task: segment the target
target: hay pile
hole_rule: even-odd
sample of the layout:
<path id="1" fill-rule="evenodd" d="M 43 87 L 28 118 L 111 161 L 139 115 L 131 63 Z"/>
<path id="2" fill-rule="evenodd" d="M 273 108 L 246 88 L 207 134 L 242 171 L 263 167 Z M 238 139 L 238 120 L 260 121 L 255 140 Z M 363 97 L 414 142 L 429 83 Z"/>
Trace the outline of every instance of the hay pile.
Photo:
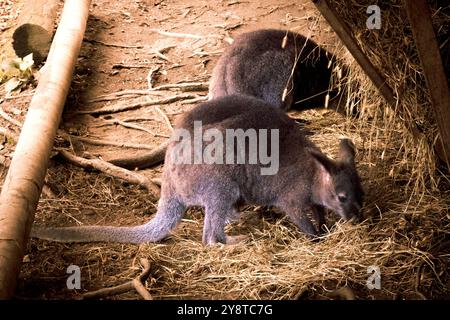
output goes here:
<path id="1" fill-rule="evenodd" d="M 348 80 L 356 89 L 350 94 L 358 96 L 363 111 L 358 120 L 345 119 L 331 112 L 309 111 L 290 115 L 307 120 L 309 129 L 315 134 L 311 137 L 329 156 L 336 156 L 338 137 L 345 135 L 353 139 L 358 149 L 357 160 L 366 193 L 363 223 L 358 225 L 343 223 L 334 224 L 330 233 L 317 243 L 309 243 L 283 215 L 249 207 L 242 215 L 242 221 L 229 226 L 227 231 L 233 234 L 248 233 L 251 240 L 239 245 L 206 247 L 201 244 L 202 213 L 191 209 L 171 238 L 162 243 L 137 246 L 103 244 L 87 245 L 64 245 L 32 240 L 29 258 L 37 263 L 23 271 L 23 286 L 18 295 L 49 298 L 74 297 L 64 289 L 65 269 L 70 263 L 82 266 L 85 289 L 96 289 L 126 282 L 139 273 L 138 258 L 147 257 L 152 263 L 152 279 L 146 285 L 155 299 L 187 298 L 216 299 L 288 299 L 301 298 L 322 299 L 329 298 L 332 291 L 345 286 L 352 289 L 357 298 L 428 299 L 448 297 L 450 278 L 448 273 L 450 192 L 448 176 L 443 175 L 436 164 L 432 145 L 437 132 L 424 79 L 401 1 L 391 1 L 389 5 L 380 5 L 383 13 L 382 31 L 369 31 L 365 25 L 365 8 L 374 1 L 330 1 L 351 28 L 367 55 L 398 94 L 407 112 L 401 121 L 388 106 L 355 62 Z M 78 218 L 94 202 L 103 209 L 95 213 L 93 218 L 82 216 L 84 223 L 134 225 L 149 220 L 150 214 L 142 214 L 142 207 L 151 208 L 150 213 L 154 213 L 154 205 L 142 191 L 101 175 L 89 178 L 79 169 L 71 167 L 73 174 L 64 180 L 60 174 L 62 164 L 56 164 L 50 171 L 50 177 L 68 190 L 57 203 L 46 198 L 41 201 L 37 217 L 47 225 L 67 225 L 73 222 L 66 214 Z M 433 6 L 433 17 L 440 40 L 449 30 L 448 12 Z M 369 290 L 366 285 L 369 266 L 380 267 L 381 290 Z M 405 127 L 403 121 L 410 121 L 420 127 L 427 139 L 417 143 Z M 335 53 L 345 58 L 343 47 L 336 47 Z M 95 219 L 95 215 L 108 217 L 108 221 Z M 133 293 L 118 298 L 137 298 Z M 80 197 L 79 192 L 92 196 Z M 316 19 L 322 19 L 318 13 Z"/>

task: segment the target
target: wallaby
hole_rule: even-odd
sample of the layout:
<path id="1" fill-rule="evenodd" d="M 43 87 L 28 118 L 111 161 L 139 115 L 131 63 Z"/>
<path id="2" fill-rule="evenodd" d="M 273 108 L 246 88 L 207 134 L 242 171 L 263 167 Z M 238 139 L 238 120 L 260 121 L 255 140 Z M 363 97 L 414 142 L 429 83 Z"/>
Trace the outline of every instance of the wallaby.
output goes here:
<path id="1" fill-rule="evenodd" d="M 232 94 L 244 94 L 254 96 L 285 110 L 292 108 L 297 109 L 325 108 L 325 95 L 329 94 L 329 107 L 345 114 L 345 101 L 344 96 L 346 91 L 343 85 L 340 89 L 333 82 L 333 68 L 337 67 L 336 57 L 322 48 L 312 40 L 300 34 L 287 31 L 271 29 L 262 29 L 239 35 L 220 57 L 212 72 L 209 89 L 209 95 L 210 99 Z M 341 67 L 341 77 L 346 76 L 347 68 Z"/>
<path id="2" fill-rule="evenodd" d="M 237 209 L 241 204 L 253 204 L 276 207 L 285 212 L 295 225 L 311 238 L 319 235 L 324 221 L 324 208 L 328 208 L 347 220 L 358 217 L 362 202 L 363 192 L 355 164 L 355 153 L 352 141 L 345 139 L 341 140 L 338 159 L 334 161 L 325 156 L 313 143 L 308 140 L 296 122 L 279 109 L 262 100 L 248 96 L 233 95 L 215 99 L 201 104 L 178 118 L 175 124 L 175 129 L 166 153 L 161 196 L 155 217 L 146 224 L 132 227 L 93 226 L 60 228 L 33 228 L 31 236 L 44 239 L 67 242 L 91 242 L 96 241 L 130 243 L 156 242 L 165 238 L 179 223 L 189 206 L 202 206 L 205 212 L 203 238 L 204 244 L 230 243 L 235 240 L 225 235 L 224 227 L 228 220 L 235 218 L 238 214 Z M 217 143 L 222 135 L 228 137 L 224 147 Z M 245 137 L 235 144 L 238 139 L 230 133 L 238 133 Z M 268 164 L 273 168 L 272 172 L 262 171 L 269 169 Z M 198 136 L 202 137 L 197 151 Z M 205 161 L 197 161 L 199 154 Z M 228 141 L 229 133 L 232 140 Z M 212 149 L 213 141 L 216 147 Z M 216 161 L 211 163 L 211 157 Z"/>
<path id="3" fill-rule="evenodd" d="M 209 87 L 209 99 L 234 94 L 244 94 L 260 98 L 278 108 L 299 110 L 315 108 L 324 108 L 327 94 L 329 97 L 328 108 L 343 114 L 347 112 L 345 105 L 348 91 L 345 86 L 338 86 L 333 84 L 333 69 L 338 67 L 336 57 L 322 48 L 311 39 L 299 34 L 282 30 L 268 29 L 263 29 L 239 35 L 230 46 L 226 48 L 224 52 L 213 69 Z M 166 148 L 166 144 L 159 146 L 150 152 L 137 157 L 130 157 L 109 160 L 112 164 L 132 169 L 137 167 L 141 169 L 155 165 L 163 161 Z M 345 66 L 340 67 L 341 80 L 347 76 L 349 69 Z M 358 111 L 354 108 L 351 115 L 356 115 Z"/>

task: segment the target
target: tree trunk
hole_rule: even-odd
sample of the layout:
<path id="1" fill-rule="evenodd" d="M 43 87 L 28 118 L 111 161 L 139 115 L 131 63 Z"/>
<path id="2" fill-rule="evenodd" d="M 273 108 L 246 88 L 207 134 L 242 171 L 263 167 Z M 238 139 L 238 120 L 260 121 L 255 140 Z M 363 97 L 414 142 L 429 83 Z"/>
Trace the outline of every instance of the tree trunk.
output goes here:
<path id="1" fill-rule="evenodd" d="M 49 52 L 54 31 L 54 26 L 60 1 L 58 0 L 26 0 L 18 19 L 18 22 L 13 34 L 13 48 L 18 57 L 22 58 L 33 52 L 33 56 L 36 66 L 45 60 Z"/>
<path id="2" fill-rule="evenodd" d="M 89 10 L 90 0 L 66 0 L 60 22 L 53 41 L 47 61 L 42 71 L 42 75 L 31 103 L 17 144 L 13 158 L 0 195 L 0 299 L 10 298 L 14 291 L 27 241 L 40 195 L 56 131 L 60 121 L 62 111 L 85 30 Z"/>

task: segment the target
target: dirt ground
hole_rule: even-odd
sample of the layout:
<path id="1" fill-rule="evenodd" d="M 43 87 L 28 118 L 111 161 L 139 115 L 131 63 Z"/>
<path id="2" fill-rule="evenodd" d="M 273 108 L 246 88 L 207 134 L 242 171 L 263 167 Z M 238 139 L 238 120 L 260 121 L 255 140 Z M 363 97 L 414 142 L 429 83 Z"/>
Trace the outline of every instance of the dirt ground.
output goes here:
<path id="1" fill-rule="evenodd" d="M 85 36 L 60 128 L 71 135 L 70 140 L 57 138 L 56 146 L 69 148 L 81 155 L 85 152 L 107 159 L 147 152 L 142 148 L 127 148 L 115 146 L 101 146 L 79 141 L 78 136 L 121 143 L 138 144 L 147 148 L 156 146 L 167 139 L 171 132 L 170 125 L 176 115 L 195 106 L 188 100 L 206 96 L 207 90 L 183 92 L 178 89 L 158 90 L 147 96 L 137 95 L 115 96 L 111 94 L 124 90 L 143 90 L 161 85 L 185 82 L 208 82 L 213 67 L 223 49 L 235 35 L 248 31 L 263 28 L 289 29 L 308 35 L 329 48 L 338 45 L 335 35 L 324 21 L 316 19 L 317 11 L 310 1 L 265 0 L 259 1 L 223 1 L 149 0 L 121 1 L 93 0 Z M 201 245 L 202 213 L 191 209 L 181 224 L 169 239 L 161 243 L 137 246 L 99 243 L 78 245 L 60 244 L 32 239 L 25 257 L 16 298 L 21 299 L 75 299 L 85 292 L 123 283 L 137 276 L 141 270 L 139 259 L 146 256 L 152 263 L 151 279 L 146 284 L 154 299 L 277 298 L 295 298 L 302 295 L 304 284 L 289 283 L 286 279 L 279 280 L 268 271 L 247 268 L 255 258 L 247 258 L 246 245 L 238 245 L 232 248 L 205 248 Z M 57 156 L 51 159 L 46 184 L 52 192 L 42 195 L 36 215 L 36 224 L 50 226 L 89 225 L 93 224 L 136 225 L 148 221 L 156 210 L 157 201 L 143 189 L 96 172 L 82 169 L 68 164 Z M 281 216 L 250 207 L 245 213 L 246 223 L 235 227 L 232 232 L 245 231 L 253 236 L 252 252 L 263 255 L 272 254 L 276 256 L 279 247 L 289 245 L 292 238 L 299 239 L 291 224 Z M 335 113 L 311 111 L 301 116 L 308 123 L 321 118 L 321 124 L 335 128 L 337 132 L 357 138 L 355 128 Z M 160 104 L 107 115 L 94 116 L 80 113 L 114 105 L 129 105 L 155 99 L 187 95 L 191 97 L 167 104 Z M 255 272 L 247 277 L 247 282 L 217 290 L 217 284 L 225 277 L 218 268 L 235 268 L 233 261 L 242 265 L 242 272 Z M 4 101 L 0 107 L 19 121 L 23 122 L 30 99 L 27 89 L 19 97 Z M 360 284 L 353 284 L 357 297 L 362 299 L 385 298 L 419 298 L 411 294 L 402 295 L 401 290 L 369 291 Z M 68 290 L 66 286 L 68 265 L 80 265 L 82 274 L 82 290 Z M 306 296 L 315 299 L 326 298 L 326 289 L 350 284 L 328 280 L 324 275 L 320 290 L 309 284 Z M 0 158 L 4 165 L 1 173 L 4 178 L 12 149 L 5 143 Z M 138 125 L 146 130 L 138 130 L 114 124 L 112 120 L 119 120 Z M 162 166 L 142 171 L 152 178 L 160 178 Z M 18 134 L 19 128 L 0 117 L 0 124 Z M 112 298 L 117 299 L 139 299 L 138 293 L 131 292 Z M 220 254 L 228 264 L 218 267 L 211 266 Z M 276 228 L 288 238 L 271 238 L 270 233 Z M 336 135 L 330 136 L 329 149 L 336 150 Z M 273 240 L 273 247 L 268 251 L 258 246 Z M 268 286 L 258 287 L 259 280 L 271 278 Z M 362 175 L 367 177 L 368 163 L 362 163 Z M 210 284 L 211 291 L 207 292 L 197 283 Z M 376 185 L 377 181 L 367 181 L 366 187 Z M 20 1 L 13 4 L 14 11 L 20 8 Z M 198 253 L 204 261 L 194 260 Z M 6 23 L 13 25 L 13 19 Z"/>

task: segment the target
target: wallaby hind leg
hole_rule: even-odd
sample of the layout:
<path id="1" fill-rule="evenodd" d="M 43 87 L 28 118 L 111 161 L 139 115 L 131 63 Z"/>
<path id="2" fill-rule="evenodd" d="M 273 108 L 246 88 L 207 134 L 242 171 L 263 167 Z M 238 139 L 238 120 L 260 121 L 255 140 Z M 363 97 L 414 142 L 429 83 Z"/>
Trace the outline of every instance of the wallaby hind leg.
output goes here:
<path id="1" fill-rule="evenodd" d="M 203 243 L 206 245 L 211 245 L 216 243 L 231 244 L 235 244 L 239 242 L 244 241 L 247 237 L 242 235 L 236 236 L 229 236 L 225 234 L 224 228 L 228 219 L 226 218 L 235 216 L 239 213 L 230 205 L 226 205 L 222 206 L 218 205 L 215 206 L 211 205 L 205 207 L 205 217 L 203 235 Z"/>
<path id="2" fill-rule="evenodd" d="M 181 220 L 186 210 L 186 206 L 180 201 L 176 198 L 172 196 L 168 196 L 160 199 L 158 206 L 158 210 L 156 216 L 150 221 L 145 225 L 150 233 L 146 236 L 151 239 L 152 242 L 161 240 L 165 238 L 177 225 Z"/>
<path id="3" fill-rule="evenodd" d="M 224 230 L 226 219 L 226 210 L 232 210 L 232 208 L 220 207 L 211 208 L 208 205 L 205 209 L 204 227 L 203 232 L 203 236 L 202 240 L 205 245 L 211 245 L 217 243 L 226 243 L 226 236 Z"/>

